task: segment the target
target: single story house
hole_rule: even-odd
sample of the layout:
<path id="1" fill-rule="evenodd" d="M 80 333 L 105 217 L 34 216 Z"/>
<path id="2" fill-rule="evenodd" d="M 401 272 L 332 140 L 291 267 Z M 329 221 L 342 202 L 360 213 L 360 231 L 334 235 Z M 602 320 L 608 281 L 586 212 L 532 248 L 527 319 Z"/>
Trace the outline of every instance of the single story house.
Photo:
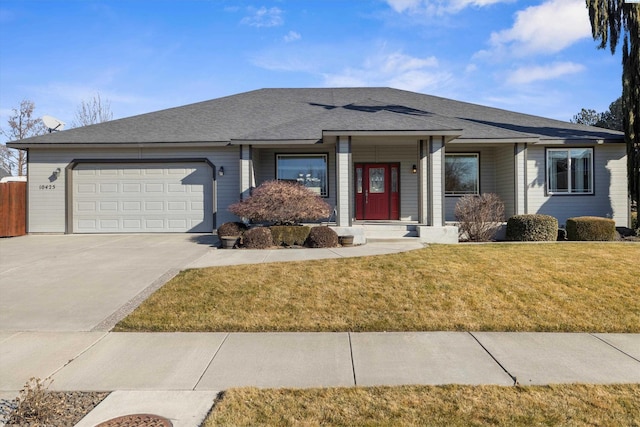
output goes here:
<path id="1" fill-rule="evenodd" d="M 618 226 L 628 226 L 629 217 L 624 136 L 620 132 L 575 124 L 391 88 L 325 88 L 317 89 L 263 89 L 184 106 L 12 142 L 8 146 L 28 151 L 28 233 L 211 232 L 224 222 L 238 220 L 226 207 L 251 194 L 252 189 L 264 181 L 276 179 L 297 180 L 316 192 L 335 208 L 333 215 L 325 220 L 342 234 L 354 234 L 357 240 L 384 230 L 419 236 L 426 241 L 456 241 L 454 206 L 462 195 L 496 192 L 505 203 L 505 215 L 536 213 L 553 215 L 563 225 L 568 217 L 589 215 L 613 218 Z"/>

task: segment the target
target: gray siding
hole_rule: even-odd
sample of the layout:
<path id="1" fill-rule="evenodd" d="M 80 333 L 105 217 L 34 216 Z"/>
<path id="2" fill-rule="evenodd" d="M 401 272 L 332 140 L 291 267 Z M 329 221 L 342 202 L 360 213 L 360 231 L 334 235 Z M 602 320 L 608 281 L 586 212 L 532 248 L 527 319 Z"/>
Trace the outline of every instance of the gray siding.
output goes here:
<path id="1" fill-rule="evenodd" d="M 564 225 L 568 218 L 579 216 L 593 216 L 608 217 L 614 219 L 617 226 L 628 226 L 628 200 L 626 182 L 626 153 L 624 144 L 594 145 L 594 195 L 559 195 L 549 196 L 545 194 L 545 146 L 529 146 L 528 151 L 527 172 L 528 196 L 528 213 L 538 213 L 550 215 L 556 217 L 560 225 Z M 558 145 L 551 148 L 560 148 Z"/>
<path id="2" fill-rule="evenodd" d="M 499 146 L 496 146 L 494 150 L 495 166 L 495 193 L 498 194 L 504 203 L 504 211 L 505 219 L 515 214 L 515 168 L 514 147 L 511 143 Z"/>
<path id="3" fill-rule="evenodd" d="M 215 175 L 217 200 L 213 203 L 221 208 L 217 213 L 217 225 L 227 221 L 235 220 L 237 218 L 227 211 L 225 207 L 239 199 L 238 188 L 239 172 L 238 149 L 234 147 L 207 150 L 186 148 L 180 149 L 135 148 L 131 149 L 120 148 L 108 149 L 31 149 L 29 155 L 28 185 L 29 191 L 28 230 L 31 233 L 64 233 L 66 229 L 66 182 L 65 169 L 73 159 L 155 159 L 178 160 L 182 158 L 206 158 L 218 168 L 223 165 L 226 173 L 223 177 Z M 53 171 L 59 167 L 62 172 L 56 180 L 50 181 Z"/>

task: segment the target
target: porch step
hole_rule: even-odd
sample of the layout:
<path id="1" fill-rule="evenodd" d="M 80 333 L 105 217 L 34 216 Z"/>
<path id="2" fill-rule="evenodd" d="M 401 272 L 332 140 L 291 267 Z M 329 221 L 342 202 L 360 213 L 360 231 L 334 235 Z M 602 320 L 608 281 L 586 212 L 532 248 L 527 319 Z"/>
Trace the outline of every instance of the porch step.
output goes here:
<path id="1" fill-rule="evenodd" d="M 390 239 L 417 238 L 419 237 L 416 224 L 362 224 L 360 225 L 363 229 L 365 238 L 369 241 L 374 241 L 374 239 L 379 239 L 387 241 Z"/>
<path id="2" fill-rule="evenodd" d="M 366 241 L 368 243 L 404 243 L 413 242 L 422 243 L 422 242 L 419 237 L 401 237 L 399 238 L 367 238 Z"/>

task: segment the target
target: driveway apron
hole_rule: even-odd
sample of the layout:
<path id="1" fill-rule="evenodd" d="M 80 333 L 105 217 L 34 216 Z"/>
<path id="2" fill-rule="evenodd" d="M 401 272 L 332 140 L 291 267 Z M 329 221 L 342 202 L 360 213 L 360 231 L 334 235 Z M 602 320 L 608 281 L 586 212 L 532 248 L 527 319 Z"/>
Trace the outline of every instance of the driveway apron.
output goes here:
<path id="1" fill-rule="evenodd" d="M 170 278 L 186 265 L 196 260 L 210 250 L 214 240 L 213 235 L 181 234 L 139 234 L 135 235 L 30 235 L 8 239 L 0 239 L 0 331 L 92 331 L 119 309 L 151 285 L 158 285 Z"/>

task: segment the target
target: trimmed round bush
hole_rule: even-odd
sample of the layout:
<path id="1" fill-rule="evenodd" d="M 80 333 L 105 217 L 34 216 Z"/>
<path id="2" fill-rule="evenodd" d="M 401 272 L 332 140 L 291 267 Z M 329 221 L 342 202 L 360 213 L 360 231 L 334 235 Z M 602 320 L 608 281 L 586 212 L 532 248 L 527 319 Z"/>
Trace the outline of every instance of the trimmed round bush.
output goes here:
<path id="1" fill-rule="evenodd" d="M 506 239 L 512 241 L 555 241 L 558 237 L 558 222 L 556 218 L 552 216 L 539 214 L 529 214 L 525 215 L 515 215 L 509 218 L 507 222 Z"/>
<path id="2" fill-rule="evenodd" d="M 332 229 L 326 226 L 319 226 L 311 228 L 306 244 L 308 247 L 315 248 L 326 248 L 337 247 L 339 243 L 339 239 L 337 233 Z"/>
<path id="3" fill-rule="evenodd" d="M 296 245 L 303 246 L 308 237 L 311 227 L 307 226 L 271 226 L 270 228 L 272 235 L 274 244 L 278 246 L 292 246 Z"/>
<path id="4" fill-rule="evenodd" d="M 249 228 L 244 223 L 240 222 L 226 222 L 221 225 L 217 230 L 217 234 L 219 238 L 229 236 L 241 236 Z"/>
<path id="5" fill-rule="evenodd" d="M 568 218 L 566 224 L 567 238 L 571 241 L 610 241 L 615 240 L 616 234 L 615 221 L 608 218 L 584 216 L 586 217 L 582 217 Z"/>
<path id="6" fill-rule="evenodd" d="M 252 228 L 246 231 L 243 236 L 242 243 L 243 247 L 249 249 L 265 249 L 273 246 L 273 240 L 271 232 L 269 228 L 265 227 L 255 227 L 257 228 Z"/>

